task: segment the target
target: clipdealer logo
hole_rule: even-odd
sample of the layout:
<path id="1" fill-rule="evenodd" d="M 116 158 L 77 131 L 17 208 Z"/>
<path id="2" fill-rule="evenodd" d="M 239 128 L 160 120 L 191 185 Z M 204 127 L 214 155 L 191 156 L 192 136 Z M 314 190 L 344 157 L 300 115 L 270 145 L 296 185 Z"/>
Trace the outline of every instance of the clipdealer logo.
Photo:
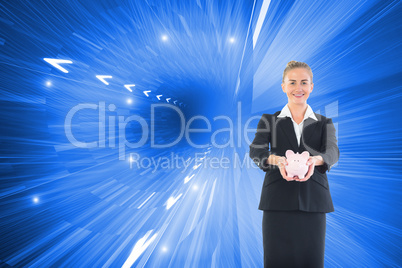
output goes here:
<path id="1" fill-rule="evenodd" d="M 118 148 L 120 160 L 126 160 L 126 148 L 139 148 L 145 145 L 150 141 L 150 148 L 169 148 L 179 143 L 184 138 L 192 148 L 201 149 L 211 147 L 218 148 L 235 147 L 235 130 L 237 138 L 236 142 L 238 147 L 242 147 L 242 138 L 246 141 L 247 145 L 252 144 L 247 134 L 256 132 L 256 129 L 248 129 L 251 121 L 260 119 L 260 116 L 255 116 L 248 118 L 243 127 L 241 120 L 241 102 L 238 102 L 237 109 L 237 120 L 236 125 L 233 121 L 230 116 L 222 115 L 212 118 L 214 122 L 219 120 L 226 121 L 228 128 L 220 128 L 212 132 L 212 124 L 207 117 L 200 115 L 192 116 L 187 122 L 184 114 L 179 108 L 171 104 L 151 104 L 150 119 L 150 123 L 144 118 L 138 115 L 133 115 L 126 117 L 122 115 L 117 116 L 113 115 L 106 116 L 106 112 L 114 112 L 116 109 L 116 105 L 110 103 L 106 108 L 106 103 L 102 100 L 99 104 L 89 103 L 82 103 L 75 106 L 70 109 L 65 118 L 64 127 L 65 134 L 70 143 L 75 147 L 88 149 L 95 148 Z M 169 109 L 177 114 L 180 122 L 179 134 L 174 141 L 164 144 L 159 144 L 155 143 L 155 125 L 156 111 L 163 108 Z M 73 119 L 78 116 L 84 110 L 92 110 L 97 112 L 97 119 L 98 129 L 98 140 L 86 142 L 80 140 L 74 136 L 73 131 L 74 126 Z M 140 139 L 134 143 L 127 140 L 126 135 L 126 126 L 132 122 L 138 123 L 141 129 Z M 211 133 L 211 141 L 205 144 L 196 144 L 191 140 L 190 133 Z M 217 143 L 217 135 L 221 133 L 226 133 L 229 137 L 224 144 Z M 202 121 L 206 124 L 206 128 L 192 128 L 191 126 L 195 120 Z M 106 138 L 106 129 L 108 129 L 108 135 Z M 80 130 L 85 132 L 85 128 Z M 236 130 L 233 126 L 237 125 Z M 108 139 L 108 144 L 105 143 Z"/>
<path id="2" fill-rule="evenodd" d="M 257 129 L 250 129 L 249 126 L 252 121 L 261 119 L 260 115 L 250 117 L 244 124 L 242 124 L 241 115 L 241 102 L 238 102 L 237 109 L 237 116 L 235 124 L 229 116 L 223 115 L 214 117 L 212 122 L 204 116 L 199 115 L 191 117 L 187 122 L 184 114 L 179 108 L 171 104 L 151 104 L 150 119 L 150 123 L 144 118 L 138 115 L 133 115 L 126 117 L 122 115 L 117 116 L 113 115 L 109 115 L 106 121 L 106 113 L 115 111 L 117 107 L 113 104 L 109 104 L 106 109 L 106 103 L 102 101 L 98 104 L 90 103 L 84 103 L 74 106 L 66 115 L 64 126 L 65 134 L 70 143 L 76 147 L 89 149 L 94 148 L 118 148 L 119 160 L 126 160 L 126 148 L 139 148 L 147 144 L 150 138 L 150 148 L 168 148 L 177 144 L 184 138 L 192 148 L 203 149 L 211 147 L 220 149 L 228 147 L 235 148 L 235 132 L 236 136 L 237 147 L 241 149 L 244 140 L 247 147 L 253 142 L 249 138 L 249 133 L 255 134 Z M 197 156 L 190 159 L 182 159 L 178 156 L 174 156 L 170 161 L 166 161 L 168 157 L 153 158 L 155 157 L 142 157 L 137 153 L 130 153 L 130 167 L 147 168 L 184 168 L 185 171 L 192 162 L 200 161 L 204 159 L 203 163 L 212 168 L 217 168 L 236 167 L 238 162 L 240 167 L 256 167 L 248 164 L 249 159 L 247 151 L 242 158 L 236 152 L 231 159 L 224 156 L 217 157 Z M 170 109 L 177 114 L 180 122 L 180 129 L 179 134 L 174 141 L 164 144 L 159 144 L 155 143 L 155 126 L 156 110 L 163 109 Z M 87 142 L 81 141 L 74 136 L 72 119 L 84 110 L 92 110 L 97 112 L 98 136 L 98 140 Z M 126 126 L 131 122 L 135 122 L 139 124 L 141 129 L 140 138 L 136 143 L 128 141 L 126 137 Z M 196 144 L 191 140 L 190 133 L 211 133 L 211 137 L 210 142 L 203 144 Z M 326 114 L 330 114 L 337 118 L 338 114 L 338 101 L 325 106 Z M 224 120 L 229 127 L 225 128 L 220 128 L 212 132 L 212 123 L 218 120 Z M 267 129 L 259 129 L 260 132 L 268 131 L 276 133 L 276 128 L 277 122 L 265 122 Z M 203 121 L 207 127 L 202 129 L 191 128 L 192 123 L 197 120 Z M 217 135 L 220 133 L 227 133 L 228 138 L 224 144 L 217 143 Z M 307 150 L 313 154 L 317 154 L 321 153 L 310 147 L 305 141 L 306 137 L 302 136 L 302 141 Z M 276 148 L 276 135 L 272 135 L 271 147 Z M 265 148 L 266 144 L 252 146 L 257 147 Z M 333 128 L 338 123 L 332 124 L 327 126 Z M 108 137 L 106 137 L 106 127 L 108 130 Z M 327 132 L 325 134 L 334 133 L 335 131 Z M 194 167 L 199 166 L 196 162 Z M 106 140 L 109 141 L 106 147 Z M 324 140 L 328 140 L 327 136 Z"/>

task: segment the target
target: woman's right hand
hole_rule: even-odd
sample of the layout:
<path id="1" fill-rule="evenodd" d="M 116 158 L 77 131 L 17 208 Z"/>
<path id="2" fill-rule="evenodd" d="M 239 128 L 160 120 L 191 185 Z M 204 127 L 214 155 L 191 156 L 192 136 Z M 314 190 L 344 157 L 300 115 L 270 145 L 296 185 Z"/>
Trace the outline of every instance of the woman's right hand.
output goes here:
<path id="1" fill-rule="evenodd" d="M 296 177 L 294 178 L 287 176 L 287 173 L 285 167 L 286 165 L 287 167 L 288 163 L 285 157 L 283 157 L 277 156 L 276 162 L 277 160 L 277 165 L 283 178 L 288 181 L 292 181 L 297 180 L 299 179 Z"/>

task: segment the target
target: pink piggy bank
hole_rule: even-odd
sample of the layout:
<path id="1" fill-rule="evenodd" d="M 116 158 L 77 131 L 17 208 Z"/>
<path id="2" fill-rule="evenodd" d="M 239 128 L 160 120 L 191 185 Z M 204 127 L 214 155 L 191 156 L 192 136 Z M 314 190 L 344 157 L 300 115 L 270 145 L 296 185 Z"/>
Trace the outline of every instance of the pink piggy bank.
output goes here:
<path id="1" fill-rule="evenodd" d="M 286 157 L 288 164 L 285 168 L 286 171 L 288 176 L 291 177 L 298 176 L 299 179 L 303 179 L 307 173 L 309 166 L 307 162 L 310 156 L 308 151 L 304 151 L 303 153 L 299 154 L 300 153 L 295 154 L 292 150 L 287 150 L 286 153 Z"/>

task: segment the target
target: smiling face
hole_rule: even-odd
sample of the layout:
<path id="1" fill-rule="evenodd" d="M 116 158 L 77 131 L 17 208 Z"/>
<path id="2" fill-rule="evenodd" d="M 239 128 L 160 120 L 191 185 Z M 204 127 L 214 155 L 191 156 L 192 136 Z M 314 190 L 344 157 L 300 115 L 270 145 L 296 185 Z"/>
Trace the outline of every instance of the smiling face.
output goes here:
<path id="1" fill-rule="evenodd" d="M 298 68 L 288 71 L 282 84 L 282 89 L 287 95 L 289 103 L 298 104 L 305 104 L 309 96 L 313 89 L 313 85 L 311 76 L 310 76 L 308 71 L 304 68 Z"/>

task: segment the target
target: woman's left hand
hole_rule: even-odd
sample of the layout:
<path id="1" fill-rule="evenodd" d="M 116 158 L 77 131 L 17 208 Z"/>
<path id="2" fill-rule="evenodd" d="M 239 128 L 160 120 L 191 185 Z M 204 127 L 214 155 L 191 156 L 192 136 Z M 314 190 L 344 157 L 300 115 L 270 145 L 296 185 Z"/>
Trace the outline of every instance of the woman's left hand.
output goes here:
<path id="1" fill-rule="evenodd" d="M 309 165 L 309 167 L 308 171 L 306 175 L 303 179 L 298 179 L 297 181 L 303 182 L 306 181 L 313 175 L 314 171 L 315 165 L 318 159 L 312 156 L 310 156 L 308 162 L 307 160 L 307 165 Z"/>

